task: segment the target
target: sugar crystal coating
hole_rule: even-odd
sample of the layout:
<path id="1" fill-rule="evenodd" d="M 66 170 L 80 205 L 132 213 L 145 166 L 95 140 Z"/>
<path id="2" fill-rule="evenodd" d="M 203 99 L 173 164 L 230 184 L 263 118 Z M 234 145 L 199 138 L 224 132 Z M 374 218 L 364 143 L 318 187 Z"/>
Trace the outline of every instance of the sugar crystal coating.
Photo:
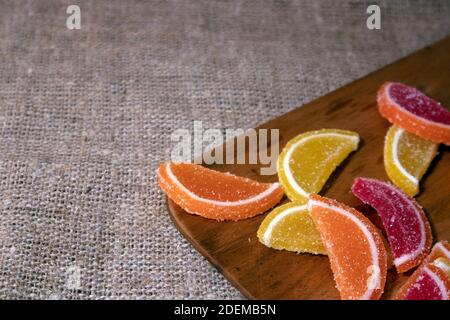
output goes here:
<path id="1" fill-rule="evenodd" d="M 352 188 L 352 193 L 363 202 L 374 207 L 381 218 L 394 258 L 394 264 L 399 272 L 404 272 L 420 264 L 429 252 L 431 245 L 431 230 L 427 219 L 423 211 L 414 199 L 410 198 L 400 190 L 388 183 L 376 179 L 360 178 L 356 178 Z"/>
<path id="2" fill-rule="evenodd" d="M 443 270 L 432 263 L 428 263 L 413 274 L 404 286 L 400 289 L 395 298 L 398 300 L 448 300 L 450 293 L 450 279 Z M 448 259 L 447 261 L 444 263 L 448 263 Z"/>
<path id="3" fill-rule="evenodd" d="M 419 182 L 437 153 L 438 144 L 432 142 L 424 139 L 414 134 L 408 132 L 394 125 L 390 127 L 386 135 L 384 146 L 384 166 L 387 174 L 392 182 L 410 196 L 416 195 L 419 191 Z"/>
<path id="4" fill-rule="evenodd" d="M 414 88 L 401 83 L 395 83 L 391 85 L 389 93 L 392 100 L 403 107 L 403 108 L 417 116 L 425 119 L 434 122 L 450 125 L 450 112 L 436 101 L 427 96 L 418 90 Z"/>
<path id="5" fill-rule="evenodd" d="M 308 205 L 313 220 L 321 235 L 324 244 L 326 248 L 335 280 L 342 299 L 379 299 L 384 290 L 387 270 L 387 254 L 379 230 L 362 214 L 356 210 L 333 200 L 317 195 L 311 195 Z"/>
<path id="6" fill-rule="evenodd" d="M 405 283 L 398 291 L 396 294 L 396 299 L 403 299 L 405 295 L 409 288 L 415 285 L 416 280 L 422 273 L 424 267 L 431 263 L 434 265 L 441 259 L 444 259 L 446 265 L 450 264 L 450 242 L 443 240 L 436 243 L 433 247 L 430 253 L 424 260 L 420 266 L 419 266 Z M 450 275 L 446 274 L 448 278 Z M 447 272 L 443 270 L 445 274 Z"/>
<path id="7" fill-rule="evenodd" d="M 257 233 L 259 241 L 263 244 L 269 247 L 280 250 L 286 250 L 301 253 L 326 254 L 326 251 L 321 240 L 320 235 L 314 224 L 306 206 L 293 202 L 274 208 L 264 219 L 259 228 Z"/>
<path id="8" fill-rule="evenodd" d="M 279 180 L 289 199 L 303 204 L 307 203 L 309 194 L 319 192 L 331 174 L 351 152 L 357 149 L 359 142 L 359 137 L 357 133 L 345 130 L 331 129 L 322 129 L 303 133 L 290 140 L 286 145 L 280 155 L 277 163 Z"/>
<path id="9" fill-rule="evenodd" d="M 442 143 L 450 145 L 450 111 L 443 107 L 437 102 L 420 92 L 416 89 L 400 83 L 393 83 L 389 82 L 382 85 L 378 92 L 377 99 L 379 113 L 390 122 L 400 127 L 425 139 L 438 143 Z"/>
<path id="10" fill-rule="evenodd" d="M 262 213 L 271 208 L 279 202 L 283 196 L 283 192 L 278 183 L 261 183 L 250 179 L 208 169 L 198 165 L 186 163 L 167 163 L 161 165 L 158 171 L 158 178 L 161 189 L 178 205 L 189 213 L 196 214 L 207 218 L 219 220 L 239 220 L 248 218 Z"/>

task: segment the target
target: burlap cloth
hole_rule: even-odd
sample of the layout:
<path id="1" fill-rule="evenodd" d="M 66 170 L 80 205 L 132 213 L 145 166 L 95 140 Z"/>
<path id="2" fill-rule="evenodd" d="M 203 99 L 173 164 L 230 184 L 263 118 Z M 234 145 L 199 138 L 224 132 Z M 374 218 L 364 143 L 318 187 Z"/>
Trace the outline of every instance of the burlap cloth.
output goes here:
<path id="1" fill-rule="evenodd" d="M 355 1 L 72 1 L 10 1 L 0 2 L 0 298 L 84 299 L 133 298 L 241 298 L 240 294 L 178 233 L 168 216 L 163 195 L 155 182 L 155 170 L 160 163 L 168 159 L 171 146 L 170 134 L 179 127 L 192 130 L 193 120 L 203 121 L 204 128 L 244 128 L 253 126 L 283 113 L 445 36 L 450 32 L 450 1 L 377 1 L 382 7 L 382 30 L 372 32 L 366 28 L 367 2 Z M 68 4 L 79 4 L 82 15 L 82 30 L 66 29 L 66 9 Z"/>

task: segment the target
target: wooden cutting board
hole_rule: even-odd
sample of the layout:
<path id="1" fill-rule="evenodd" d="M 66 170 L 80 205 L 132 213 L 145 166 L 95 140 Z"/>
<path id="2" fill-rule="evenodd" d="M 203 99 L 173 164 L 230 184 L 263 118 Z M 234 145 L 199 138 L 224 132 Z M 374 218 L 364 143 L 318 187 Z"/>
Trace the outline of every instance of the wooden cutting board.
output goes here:
<path id="1" fill-rule="evenodd" d="M 383 165 L 383 143 L 385 134 L 390 124 L 378 114 L 376 102 L 376 91 L 384 81 L 399 81 L 415 87 L 439 101 L 445 106 L 450 107 L 450 36 L 435 44 L 425 48 L 305 105 L 264 124 L 260 128 L 280 128 L 280 150 L 290 139 L 303 132 L 324 128 L 339 128 L 358 132 L 362 139 L 359 150 L 350 156 L 331 177 L 321 193 L 357 208 L 362 204 L 349 191 L 355 177 L 362 176 L 387 180 Z M 218 222 L 185 213 L 182 209 L 169 200 L 168 207 L 171 218 L 179 230 L 192 244 L 205 257 L 246 297 L 252 299 L 339 299 L 327 257 L 281 251 L 270 249 L 258 242 L 256 232 L 266 213 L 254 218 L 236 222 Z M 432 225 L 435 240 L 450 239 L 450 147 L 440 146 L 440 153 L 421 183 L 421 192 L 417 199 L 424 208 Z M 259 165 L 213 165 L 213 169 L 230 172 L 264 182 L 275 182 L 278 176 L 259 176 Z M 391 270 L 388 275 L 384 298 L 389 298 L 410 274 L 400 275 Z"/>

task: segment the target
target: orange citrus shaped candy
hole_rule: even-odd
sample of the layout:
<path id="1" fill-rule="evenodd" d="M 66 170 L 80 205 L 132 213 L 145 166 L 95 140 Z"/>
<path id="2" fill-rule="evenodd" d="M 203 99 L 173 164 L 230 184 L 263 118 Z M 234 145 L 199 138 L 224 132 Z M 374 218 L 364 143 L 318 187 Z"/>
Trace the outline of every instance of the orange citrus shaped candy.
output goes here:
<path id="1" fill-rule="evenodd" d="M 418 136 L 408 132 L 396 126 L 391 126 L 388 131 L 385 139 L 384 150 L 384 164 L 386 172 L 392 182 L 410 196 L 416 195 L 419 191 L 419 181 L 428 168 L 431 162 L 437 153 L 438 144 L 432 142 L 424 139 Z"/>
<path id="2" fill-rule="evenodd" d="M 425 139 L 438 143 L 443 143 L 450 146 L 450 111 L 445 108 L 435 101 L 421 92 L 414 88 L 401 83 L 397 83 L 387 82 L 379 89 L 377 98 L 379 113 L 390 122 L 400 127 Z"/>
<path id="3" fill-rule="evenodd" d="M 353 151 L 357 149 L 359 141 L 359 137 L 357 133 L 349 131 L 333 129 L 321 129 L 323 130 L 312 131 L 301 134 L 289 141 L 282 151 L 278 159 L 277 168 L 280 183 L 285 191 L 290 200 L 305 204 L 307 203 L 309 194 L 319 192 L 331 174 L 342 161 Z"/>
<path id="4" fill-rule="evenodd" d="M 178 205 L 189 213 L 196 214 L 206 218 L 220 220 L 239 220 L 249 218 L 267 211 L 279 202 L 283 196 L 283 191 L 278 183 L 261 183 L 243 177 L 239 177 L 228 173 L 224 173 L 208 169 L 199 165 L 184 163 L 166 163 L 161 165 L 158 171 L 158 178 L 160 187 L 167 195 L 171 199 Z"/>
<path id="5" fill-rule="evenodd" d="M 307 205 L 291 202 L 275 208 L 265 217 L 258 230 L 257 235 L 260 242 L 267 246 L 275 249 L 316 254 L 327 254 L 322 242 L 319 233 L 315 227 L 307 208 Z"/>
<path id="6" fill-rule="evenodd" d="M 311 195 L 308 205 L 313 220 L 321 235 L 322 240 L 326 248 L 336 283 L 342 299 L 362 300 L 379 299 L 384 290 L 387 271 L 387 254 L 379 230 L 372 224 L 368 218 L 356 210 L 338 202 L 318 195 Z"/>

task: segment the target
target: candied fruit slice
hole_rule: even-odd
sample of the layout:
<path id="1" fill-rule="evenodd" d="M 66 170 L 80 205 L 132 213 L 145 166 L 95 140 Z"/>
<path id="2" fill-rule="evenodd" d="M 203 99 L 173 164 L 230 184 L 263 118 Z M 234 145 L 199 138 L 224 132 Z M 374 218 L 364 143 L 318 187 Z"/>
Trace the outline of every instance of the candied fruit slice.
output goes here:
<path id="1" fill-rule="evenodd" d="M 316 195 L 311 195 L 308 204 L 308 208 L 315 224 L 321 235 L 322 240 L 326 248 L 336 283 L 342 299 L 379 299 L 384 290 L 387 270 L 387 254 L 379 230 L 363 214 L 352 208 L 333 200 Z"/>
<path id="2" fill-rule="evenodd" d="M 279 180 L 289 199 L 303 204 L 307 203 L 309 194 L 319 192 L 331 174 L 342 161 L 353 151 L 357 149 L 359 142 L 359 137 L 357 133 L 349 131 L 334 129 L 321 129 L 323 130 L 312 131 L 301 134 L 289 141 L 282 151 L 278 159 L 278 172 Z"/>
<path id="3" fill-rule="evenodd" d="M 436 259 L 432 262 L 434 266 L 435 266 L 442 270 L 449 279 L 450 277 L 450 260 L 446 258 L 441 257 Z"/>
<path id="4" fill-rule="evenodd" d="M 372 206 L 380 216 L 394 257 L 394 264 L 398 272 L 404 272 L 419 265 L 429 253 L 432 241 L 430 226 L 424 212 L 417 202 L 389 183 L 374 179 L 364 178 L 357 178 L 354 182 L 352 189 L 353 194 L 363 202 Z"/>
<path id="5" fill-rule="evenodd" d="M 394 184 L 410 196 L 416 195 L 419 191 L 419 182 L 437 153 L 438 144 L 432 142 L 424 139 L 414 134 L 408 132 L 396 126 L 391 126 L 386 135 L 384 147 L 384 165 L 387 175 Z"/>
<path id="6" fill-rule="evenodd" d="M 401 83 L 397 83 L 387 82 L 379 89 L 377 98 L 379 113 L 390 122 L 400 127 L 425 139 L 438 143 L 443 143 L 450 146 L 450 112 L 438 103 L 418 90 L 414 88 Z"/>
<path id="7" fill-rule="evenodd" d="M 422 273 L 422 269 L 428 264 L 431 263 L 435 264 L 435 261 L 439 261 L 441 259 L 446 259 L 448 262 L 450 259 L 450 245 L 447 241 L 443 240 L 436 243 L 432 248 L 430 253 L 424 260 L 420 266 L 415 270 L 413 274 L 402 287 L 397 295 L 401 295 L 401 292 L 412 286 L 416 278 Z"/>
<path id="8" fill-rule="evenodd" d="M 322 243 L 319 232 L 316 228 L 308 211 L 307 205 L 291 202 L 275 208 L 264 219 L 259 228 L 257 233 L 259 241 L 263 244 L 269 247 L 280 250 L 286 250 L 300 253 L 325 254 L 327 253 Z"/>
<path id="9" fill-rule="evenodd" d="M 427 256 L 422 264 L 422 266 L 435 260 L 439 258 L 445 258 L 450 260 L 450 244 L 447 240 L 442 240 L 436 243 L 435 243 L 431 250 L 430 254 Z"/>
<path id="10" fill-rule="evenodd" d="M 278 183 L 261 183 L 243 177 L 239 177 L 228 173 L 224 173 L 208 169 L 198 165 L 186 163 L 166 163 L 161 165 L 158 171 L 158 178 L 160 187 L 167 195 L 167 196 L 188 213 L 196 214 L 206 218 L 220 220 L 239 220 L 249 218 L 262 213 L 268 210 L 277 204 L 283 196 L 283 191 Z"/>
<path id="11" fill-rule="evenodd" d="M 395 299 L 400 300 L 448 300 L 450 293 L 450 279 L 443 269 L 442 264 L 446 269 L 449 265 L 450 261 L 444 258 L 440 258 L 437 260 L 437 265 L 434 263 L 429 263 L 419 270 L 419 272 L 415 272 L 408 281 L 396 294 Z"/>

